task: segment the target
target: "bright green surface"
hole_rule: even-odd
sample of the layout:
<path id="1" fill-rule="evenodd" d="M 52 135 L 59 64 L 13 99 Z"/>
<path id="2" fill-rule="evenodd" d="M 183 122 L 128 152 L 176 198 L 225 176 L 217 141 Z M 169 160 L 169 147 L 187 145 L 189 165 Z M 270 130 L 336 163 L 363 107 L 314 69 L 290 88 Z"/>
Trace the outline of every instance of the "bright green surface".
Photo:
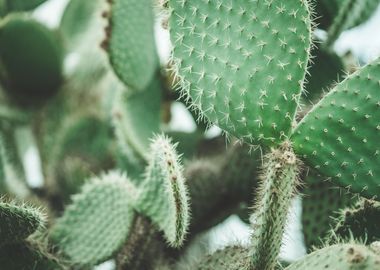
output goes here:
<path id="1" fill-rule="evenodd" d="M 353 74 L 335 88 L 317 104 L 307 116 L 299 123 L 292 136 L 295 152 L 301 156 L 306 163 L 316 169 L 326 178 L 330 178 L 340 186 L 347 187 L 353 192 L 359 193 L 367 197 L 380 196 L 380 142 L 379 138 L 380 130 L 380 62 L 376 61 Z"/>
<path id="2" fill-rule="evenodd" d="M 228 132 L 250 143 L 261 143 L 265 145 L 272 145 L 284 140 L 289 133 L 298 102 L 309 56 L 310 38 L 311 33 L 308 7 L 306 1 L 301 0 L 275 1 L 233 1 L 229 0 L 217 1 L 208 1 L 170 0 L 169 5 L 173 10 L 169 19 L 171 39 L 174 47 L 173 52 L 174 69 L 181 80 L 182 91 L 192 99 L 193 107 L 199 109 L 206 118 Z"/>

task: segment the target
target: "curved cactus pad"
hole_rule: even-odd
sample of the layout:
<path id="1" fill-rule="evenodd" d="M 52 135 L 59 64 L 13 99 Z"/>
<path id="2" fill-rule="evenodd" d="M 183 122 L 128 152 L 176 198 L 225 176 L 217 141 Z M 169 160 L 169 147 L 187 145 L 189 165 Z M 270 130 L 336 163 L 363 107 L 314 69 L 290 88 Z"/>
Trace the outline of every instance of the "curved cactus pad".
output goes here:
<path id="1" fill-rule="evenodd" d="M 127 85 L 137 90 L 141 90 L 145 88 L 151 80 L 155 73 L 158 63 L 158 57 L 156 51 L 154 36 L 154 20 L 153 9 L 151 0 L 112 0 L 111 6 L 110 29 L 109 46 L 109 55 L 112 67 L 119 78 Z"/>
<path id="2" fill-rule="evenodd" d="M 116 173 L 110 173 L 102 177 L 91 180 L 83 187 L 82 193 L 74 196 L 72 204 L 67 207 L 63 215 L 52 228 L 51 235 L 52 241 L 75 263 L 81 265 L 93 265 L 104 261 L 110 258 L 120 247 L 126 239 L 134 217 L 132 205 L 135 191 L 133 187 L 126 178 Z"/>
<path id="3" fill-rule="evenodd" d="M 29 206 L 23 205 L 19 205 L 12 203 L 8 203 L 0 202 L 0 246 L 7 244 L 14 243 L 22 241 L 32 234 L 44 225 L 45 221 L 45 217 L 39 210 Z"/>
<path id="4" fill-rule="evenodd" d="M 364 246 L 355 244 L 339 244 L 331 246 L 316 251 L 305 257 L 299 261 L 292 264 L 284 270 L 302 270 L 306 269 L 311 270 L 337 270 L 335 269 L 344 270 L 356 269 L 365 270 L 380 269 L 380 257 Z"/>
<path id="5" fill-rule="evenodd" d="M 179 162 L 179 158 L 175 150 L 175 145 L 173 146 L 168 138 L 161 136 L 157 136 L 153 141 L 151 145 L 150 159 L 146 171 L 146 177 L 141 186 L 141 192 L 136 205 L 138 211 L 147 216 L 157 225 L 160 230 L 164 232 L 164 235 L 170 246 L 179 247 L 183 242 L 189 223 L 189 210 L 188 195 L 182 168 Z"/>
<path id="6" fill-rule="evenodd" d="M 359 193 L 367 197 L 380 196 L 380 142 L 379 138 L 380 130 L 380 60 L 368 65 L 350 76 L 336 87 L 317 104 L 298 125 L 292 136 L 295 151 L 311 166 L 318 170 L 321 174 L 334 180 L 341 186 L 350 188 L 354 192 Z"/>
<path id="7" fill-rule="evenodd" d="M 234 1 L 230 0 L 212 1 L 170 0 L 169 4 L 172 12 L 169 22 L 173 49 L 173 67 L 180 79 L 182 87 L 196 108 L 209 120 L 228 132 L 250 143 L 257 143 L 260 139 L 265 146 L 283 141 L 290 130 L 302 88 L 309 56 L 311 29 L 307 1 L 301 0 L 277 1 Z"/>

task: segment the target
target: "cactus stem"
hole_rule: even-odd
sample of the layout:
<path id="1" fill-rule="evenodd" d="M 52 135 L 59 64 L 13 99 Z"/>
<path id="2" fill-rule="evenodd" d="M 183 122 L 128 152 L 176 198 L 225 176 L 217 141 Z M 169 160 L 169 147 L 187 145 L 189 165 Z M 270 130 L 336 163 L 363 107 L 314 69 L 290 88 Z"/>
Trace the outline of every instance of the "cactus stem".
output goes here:
<path id="1" fill-rule="evenodd" d="M 287 215 L 293 195 L 299 182 L 298 177 L 300 163 L 293 151 L 290 142 L 286 141 L 279 148 L 273 149 L 265 157 L 261 178 L 261 182 L 255 207 L 256 210 L 251 221 L 253 231 L 252 234 L 252 242 L 250 258 L 251 270 L 274 270 L 277 263 L 277 259 L 280 249 Z"/>

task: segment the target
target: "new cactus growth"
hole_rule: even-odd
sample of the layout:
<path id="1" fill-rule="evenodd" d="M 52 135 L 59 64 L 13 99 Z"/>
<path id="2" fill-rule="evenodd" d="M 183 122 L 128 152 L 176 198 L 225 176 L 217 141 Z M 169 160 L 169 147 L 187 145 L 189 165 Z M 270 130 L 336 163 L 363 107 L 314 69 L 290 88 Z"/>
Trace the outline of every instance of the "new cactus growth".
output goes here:
<path id="1" fill-rule="evenodd" d="M 379 236 L 380 160 L 380 60 L 376 59 L 354 69 L 350 66 L 349 59 L 334 51 L 333 44 L 342 32 L 366 21 L 378 6 L 379 0 L 94 0 L 70 0 L 65 8 L 58 29 L 51 29 L 33 19 L 30 14 L 44 0 L 0 0 L 0 196 L 0 268 L 9 270 L 30 269 L 92 269 L 109 260 L 117 270 L 181 270 L 185 269 L 248 270 L 303 269 L 380 270 Z M 293 215 L 292 203 L 298 197 L 302 202 L 302 229 L 307 255 L 295 261 L 285 261 L 280 255 L 283 240 L 291 238 L 286 235 L 287 218 Z M 208 229 L 214 229 L 232 215 L 250 225 L 247 240 L 218 248 L 203 246 L 210 236 Z M 163 57 L 160 33 L 168 34 L 170 57 Z M 176 122 L 189 122 L 197 119 L 191 131 L 176 129 Z M 177 118 L 182 111 L 190 117 L 189 121 Z M 221 128 L 221 134 L 212 135 L 213 125 Z"/>

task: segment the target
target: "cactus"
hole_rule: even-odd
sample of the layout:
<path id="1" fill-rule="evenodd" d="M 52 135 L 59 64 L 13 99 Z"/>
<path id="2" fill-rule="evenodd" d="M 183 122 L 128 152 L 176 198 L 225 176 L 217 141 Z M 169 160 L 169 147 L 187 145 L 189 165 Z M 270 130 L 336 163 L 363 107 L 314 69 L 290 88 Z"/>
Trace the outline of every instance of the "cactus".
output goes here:
<path id="1" fill-rule="evenodd" d="M 4 199 L 0 204 L 0 266 L 5 269 L 92 269 L 110 259 L 119 270 L 218 269 L 260 270 L 291 269 L 379 269 L 378 202 L 380 193 L 379 148 L 378 138 L 380 116 L 379 112 L 380 59 L 349 71 L 351 59 L 363 63 L 363 59 L 342 57 L 331 46 L 342 31 L 360 24 L 370 18 L 379 0 L 114 0 L 104 1 L 69 0 L 59 26 L 53 29 L 35 20 L 43 10 L 33 11 L 43 0 L 0 0 L 0 192 Z M 279 254 L 283 241 L 294 236 L 285 234 L 287 219 L 293 214 L 292 201 L 302 197 L 302 229 L 308 254 L 297 261 L 285 261 Z M 238 217 L 250 226 L 250 236 L 244 241 L 226 246 L 215 252 L 203 243 L 229 216 L 234 221 Z M 178 130 L 177 119 L 187 113 L 189 129 Z M 171 46 L 165 50 L 161 34 L 170 37 Z M 33 205 L 44 207 L 47 218 Z M 37 187 L 33 179 L 42 180 Z"/>
<path id="2" fill-rule="evenodd" d="M 369 198 L 379 196 L 380 188 L 377 176 L 379 174 L 377 163 L 379 159 L 378 141 L 376 135 L 380 128 L 376 120 L 380 117 L 378 113 L 378 99 L 380 62 L 376 61 L 349 76 L 325 96 L 300 122 L 293 133 L 292 138 L 296 152 L 302 154 L 302 158 L 327 178 L 332 178 L 344 187 Z M 365 91 L 359 91 L 365 86 Z"/>
<path id="3" fill-rule="evenodd" d="M 315 251 L 299 261 L 293 264 L 286 268 L 286 270 L 293 270 L 310 269 L 314 270 L 325 269 L 340 269 L 344 270 L 353 269 L 363 269 L 361 270 L 378 269 L 380 266 L 380 257 L 376 254 L 366 247 L 361 245 L 355 244 L 339 244 L 327 247 L 320 250 Z"/>
<path id="4" fill-rule="evenodd" d="M 10 97 L 23 105 L 37 103 L 43 101 L 52 96 L 57 92 L 62 80 L 62 51 L 61 44 L 55 35 L 43 25 L 23 15 L 14 15 L 12 14 L 3 20 L 0 26 L 0 39 L 1 81 Z M 47 57 L 41 58 L 42 54 Z"/>
<path id="5" fill-rule="evenodd" d="M 106 38 L 104 45 L 108 52 L 111 64 L 115 72 L 121 80 L 133 90 L 142 90 L 146 88 L 151 81 L 155 74 L 158 63 L 158 58 L 155 47 L 154 34 L 154 18 L 151 0 L 111 0 L 110 7 L 108 12 L 109 20 L 109 25 L 105 28 Z"/>
<path id="6" fill-rule="evenodd" d="M 80 265 L 93 265 L 106 260 L 116 253 L 127 236 L 133 220 L 134 213 L 131 206 L 134 202 L 134 186 L 123 176 L 116 173 L 110 173 L 100 178 L 91 179 L 88 183 L 84 185 L 80 194 L 74 196 L 72 204 L 68 207 L 63 216 L 59 219 L 51 230 L 51 240 L 71 259 L 73 263 Z"/>
<path id="7" fill-rule="evenodd" d="M 29 206 L 25 205 L 18 205 L 12 202 L 8 203 L 4 202 L 0 202 L 0 215 L 1 219 L 0 228 L 0 236 L 1 242 L 0 246 L 20 242 L 24 240 L 29 236 L 35 232 L 43 227 L 45 223 L 45 217 L 39 210 Z"/>
<path id="8" fill-rule="evenodd" d="M 140 186 L 141 190 L 141 194 L 137 200 L 136 205 L 136 209 L 143 214 L 151 218 L 164 233 L 166 239 L 170 245 L 175 247 L 182 245 L 189 223 L 190 214 L 188 204 L 188 194 L 183 175 L 183 168 L 179 163 L 175 148 L 166 137 L 158 136 L 153 141 L 150 148 L 151 156 L 145 174 L 145 180 Z"/>

